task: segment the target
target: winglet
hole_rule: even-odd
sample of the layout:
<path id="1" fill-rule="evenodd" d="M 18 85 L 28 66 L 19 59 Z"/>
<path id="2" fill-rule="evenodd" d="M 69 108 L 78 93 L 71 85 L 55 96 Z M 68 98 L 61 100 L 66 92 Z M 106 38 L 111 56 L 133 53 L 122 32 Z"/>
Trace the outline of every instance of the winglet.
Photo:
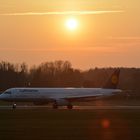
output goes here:
<path id="1" fill-rule="evenodd" d="M 103 87 L 104 88 L 112 89 L 116 89 L 119 82 L 120 69 L 116 69 L 106 83 Z"/>

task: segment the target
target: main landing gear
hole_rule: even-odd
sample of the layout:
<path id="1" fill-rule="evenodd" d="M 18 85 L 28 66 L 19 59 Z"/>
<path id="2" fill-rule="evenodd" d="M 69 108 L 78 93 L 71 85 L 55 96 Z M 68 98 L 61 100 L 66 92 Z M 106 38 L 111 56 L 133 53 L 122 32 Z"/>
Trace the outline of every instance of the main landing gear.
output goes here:
<path id="1" fill-rule="evenodd" d="M 54 103 L 53 105 L 53 109 L 58 109 L 58 107 L 57 103 Z"/>
<path id="2" fill-rule="evenodd" d="M 73 109 L 73 105 L 69 104 L 68 106 L 67 104 L 67 109 Z"/>
<path id="3" fill-rule="evenodd" d="M 73 105 L 72 104 L 68 104 L 67 107 L 67 109 L 73 109 Z M 53 109 L 58 109 L 58 104 L 56 103 L 53 104 Z"/>

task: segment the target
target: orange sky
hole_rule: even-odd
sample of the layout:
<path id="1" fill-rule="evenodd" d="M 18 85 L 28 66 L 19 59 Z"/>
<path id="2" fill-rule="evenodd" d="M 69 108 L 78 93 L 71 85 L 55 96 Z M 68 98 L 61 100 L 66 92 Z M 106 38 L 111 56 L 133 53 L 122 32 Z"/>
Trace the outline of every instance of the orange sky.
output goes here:
<path id="1" fill-rule="evenodd" d="M 51 2 L 48 0 L 26 0 L 22 1 L 16 0 L 1 0 L 0 3 L 0 61 L 4 60 L 16 63 L 27 62 L 29 65 L 38 64 L 45 61 L 64 60 L 68 60 L 72 63 L 74 67 L 82 69 L 87 69 L 91 67 L 108 67 L 112 66 L 135 67 L 140 67 L 140 16 L 140 8 L 139 10 L 140 0 L 127 0 L 126 2 L 121 0 L 78 0 L 79 1 L 71 0 L 51 0 Z M 71 31 L 65 25 L 67 20 L 71 17 L 77 19 L 78 25 L 75 30 Z"/>

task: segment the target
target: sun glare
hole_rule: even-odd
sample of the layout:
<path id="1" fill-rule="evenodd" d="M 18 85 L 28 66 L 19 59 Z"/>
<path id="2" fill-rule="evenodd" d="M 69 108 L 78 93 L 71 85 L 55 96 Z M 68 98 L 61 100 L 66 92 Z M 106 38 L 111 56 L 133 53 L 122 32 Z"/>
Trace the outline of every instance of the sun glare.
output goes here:
<path id="1" fill-rule="evenodd" d="M 66 21 L 66 27 L 71 30 L 75 30 L 77 28 L 78 24 L 77 20 L 73 18 L 69 19 Z"/>

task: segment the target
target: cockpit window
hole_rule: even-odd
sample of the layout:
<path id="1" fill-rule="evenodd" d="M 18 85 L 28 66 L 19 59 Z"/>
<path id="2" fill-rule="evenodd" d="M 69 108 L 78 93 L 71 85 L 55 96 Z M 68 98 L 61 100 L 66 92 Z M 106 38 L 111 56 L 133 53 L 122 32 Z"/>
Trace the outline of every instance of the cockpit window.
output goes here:
<path id="1" fill-rule="evenodd" d="M 6 91 L 6 92 L 3 93 L 5 94 L 11 94 L 11 92 L 10 91 Z"/>

